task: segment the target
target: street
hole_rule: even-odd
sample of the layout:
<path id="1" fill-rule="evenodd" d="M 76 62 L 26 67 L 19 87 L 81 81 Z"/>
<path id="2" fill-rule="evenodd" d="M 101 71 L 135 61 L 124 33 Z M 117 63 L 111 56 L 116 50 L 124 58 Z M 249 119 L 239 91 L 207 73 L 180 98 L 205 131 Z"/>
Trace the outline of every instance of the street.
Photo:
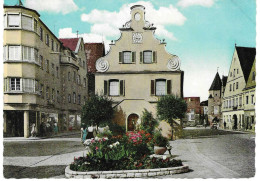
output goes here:
<path id="1" fill-rule="evenodd" d="M 220 135 L 205 136 L 205 130 L 209 135 L 212 130 L 208 129 L 200 128 L 196 130 L 199 132 L 203 132 L 203 136 L 196 135 L 197 137 L 190 139 L 180 139 L 175 141 L 171 141 L 172 149 L 172 153 L 176 158 L 181 160 L 190 167 L 191 171 L 187 173 L 158 177 L 156 178 L 249 178 L 254 176 L 255 172 L 255 143 L 254 134 L 248 133 L 244 134 L 218 130 Z M 83 147 L 80 142 L 80 138 L 50 138 L 50 139 L 23 141 L 17 141 L 9 139 L 4 139 L 4 177 L 9 178 L 65 178 L 64 174 L 64 170 L 67 165 L 72 162 L 74 157 L 82 156 L 85 152 Z M 18 148 L 23 145 L 20 150 Z"/>

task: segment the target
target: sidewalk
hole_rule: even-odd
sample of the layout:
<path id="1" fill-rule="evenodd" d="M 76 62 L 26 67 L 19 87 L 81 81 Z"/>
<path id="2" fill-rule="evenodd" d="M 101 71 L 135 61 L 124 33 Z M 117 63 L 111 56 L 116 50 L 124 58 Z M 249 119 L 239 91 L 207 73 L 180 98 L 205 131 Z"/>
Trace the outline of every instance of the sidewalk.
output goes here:
<path id="1" fill-rule="evenodd" d="M 56 135 L 54 134 L 50 136 L 42 137 L 31 137 L 27 138 L 21 137 L 7 137 L 3 138 L 3 141 L 36 141 L 47 140 L 45 141 L 50 140 L 58 140 L 56 139 L 63 140 L 68 140 L 73 141 L 74 139 L 78 141 L 78 138 L 80 141 L 80 131 L 76 130 L 78 131 L 68 131 L 56 134 Z M 74 135 L 78 135 L 77 137 L 71 138 L 68 136 L 76 136 Z"/>

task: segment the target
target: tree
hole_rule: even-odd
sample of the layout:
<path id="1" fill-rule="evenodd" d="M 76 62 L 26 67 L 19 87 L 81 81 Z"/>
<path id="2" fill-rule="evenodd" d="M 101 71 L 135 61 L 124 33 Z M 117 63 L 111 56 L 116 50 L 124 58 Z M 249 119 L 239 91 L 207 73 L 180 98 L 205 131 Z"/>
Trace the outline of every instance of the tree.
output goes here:
<path id="1" fill-rule="evenodd" d="M 101 95 L 92 95 L 86 102 L 82 109 L 82 123 L 85 123 L 86 126 L 94 125 L 99 126 L 100 124 L 107 123 L 111 122 L 111 121 L 113 117 L 113 113 L 112 100 L 105 96 Z"/>
<path id="2" fill-rule="evenodd" d="M 171 126 L 172 136 L 172 140 L 173 138 L 174 123 L 177 124 L 175 120 L 178 119 L 184 118 L 187 109 L 187 105 L 185 101 L 181 98 L 173 95 L 166 95 L 161 97 L 160 97 L 157 103 L 157 115 L 159 119 L 160 120 L 164 120 L 168 122 Z"/>

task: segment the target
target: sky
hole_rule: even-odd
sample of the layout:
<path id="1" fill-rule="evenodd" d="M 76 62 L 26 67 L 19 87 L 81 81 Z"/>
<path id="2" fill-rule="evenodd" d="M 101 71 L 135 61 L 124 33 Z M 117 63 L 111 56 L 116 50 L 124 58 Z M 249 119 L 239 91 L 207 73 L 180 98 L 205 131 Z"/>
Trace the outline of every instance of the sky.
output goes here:
<path id="1" fill-rule="evenodd" d="M 148 1 L 144 0 L 140 1 L 130 0 L 31 0 L 22 0 L 24 6 L 30 8 L 37 10 L 41 15 L 41 19 L 58 38 L 67 38 L 76 37 L 77 31 L 80 37 L 83 37 L 85 42 L 100 42 L 104 41 L 106 45 L 106 51 L 108 51 L 111 40 L 117 40 L 120 36 L 119 28 L 130 19 L 130 7 L 135 4 L 140 4 L 146 6 L 146 19 L 157 28 L 155 36 L 160 39 L 164 39 L 167 43 L 166 47 L 167 51 L 178 56 L 181 61 L 181 68 L 184 72 L 184 97 L 200 97 L 201 101 L 208 100 L 208 91 L 215 76 L 218 70 L 221 77 L 228 74 L 229 69 L 235 46 L 256 47 L 256 0 L 152 0 Z M 5 5 L 15 5 L 19 0 L 4 0 Z"/>

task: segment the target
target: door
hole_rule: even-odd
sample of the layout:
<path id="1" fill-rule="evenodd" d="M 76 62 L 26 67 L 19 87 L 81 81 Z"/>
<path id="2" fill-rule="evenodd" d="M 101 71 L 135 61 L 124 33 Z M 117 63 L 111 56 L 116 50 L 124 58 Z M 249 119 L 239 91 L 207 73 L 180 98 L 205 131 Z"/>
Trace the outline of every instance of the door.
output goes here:
<path id="1" fill-rule="evenodd" d="M 126 130 L 130 131 L 134 131 L 135 129 L 136 124 L 138 119 L 139 119 L 139 116 L 136 114 L 130 114 L 128 117 L 127 121 L 128 123 L 127 122 L 128 128 L 127 126 L 128 129 Z"/>

